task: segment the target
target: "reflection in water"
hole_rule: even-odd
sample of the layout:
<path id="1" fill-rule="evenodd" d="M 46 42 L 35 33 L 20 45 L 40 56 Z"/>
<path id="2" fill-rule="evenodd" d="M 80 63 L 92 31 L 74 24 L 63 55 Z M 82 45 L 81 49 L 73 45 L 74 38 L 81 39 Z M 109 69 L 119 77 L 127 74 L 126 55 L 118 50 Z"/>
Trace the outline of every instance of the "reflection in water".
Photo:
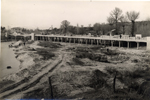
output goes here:
<path id="1" fill-rule="evenodd" d="M 1 63 L 0 67 L 1 73 L 0 74 L 0 78 L 1 78 L 8 75 L 9 74 L 16 73 L 14 72 L 18 71 L 20 63 L 15 57 L 17 55 L 13 54 L 15 53 L 13 50 L 13 48 L 9 48 L 9 44 L 11 44 L 11 42 L 1 42 L 1 53 L 0 57 L 1 55 L 0 65 Z M 11 69 L 7 69 L 7 66 L 11 66 Z"/>

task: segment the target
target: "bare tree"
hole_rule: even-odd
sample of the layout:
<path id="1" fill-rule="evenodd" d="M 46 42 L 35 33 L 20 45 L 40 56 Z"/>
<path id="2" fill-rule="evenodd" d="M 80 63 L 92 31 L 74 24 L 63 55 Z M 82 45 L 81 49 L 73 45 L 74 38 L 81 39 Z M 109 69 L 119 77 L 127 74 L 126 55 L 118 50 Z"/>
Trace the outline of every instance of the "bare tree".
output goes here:
<path id="1" fill-rule="evenodd" d="M 114 22 L 115 22 L 114 17 L 113 19 L 110 15 L 110 17 L 107 17 L 107 20 L 111 28 L 111 30 L 112 30 Z"/>
<path id="2" fill-rule="evenodd" d="M 74 26 L 70 25 L 68 28 L 68 31 L 72 33 L 73 34 L 77 33 L 76 32 L 75 28 L 76 29 Z"/>
<path id="3" fill-rule="evenodd" d="M 131 35 L 134 36 L 134 32 L 135 24 L 135 20 L 139 18 L 139 14 L 141 13 L 138 12 L 133 11 L 125 13 L 127 14 L 128 21 L 129 19 L 132 23 L 131 31 Z"/>
<path id="4" fill-rule="evenodd" d="M 110 26 L 111 24 L 111 27 L 114 23 L 114 17 L 113 19 L 110 15 L 110 17 L 107 17 L 107 20 Z"/>
<path id="5" fill-rule="evenodd" d="M 127 17 L 126 16 L 122 16 L 120 19 L 122 28 L 123 30 L 123 34 L 125 34 L 125 26 L 127 22 Z"/>
<path id="6" fill-rule="evenodd" d="M 60 23 L 62 24 L 61 27 L 63 29 L 63 33 L 66 33 L 68 29 L 68 27 L 70 24 L 70 22 L 66 20 L 64 20 Z"/>
<path id="7" fill-rule="evenodd" d="M 94 31 L 95 29 L 96 34 L 99 34 L 101 27 L 100 28 L 100 23 L 96 23 L 93 25 Z"/>
<path id="8" fill-rule="evenodd" d="M 85 26 L 81 25 L 80 31 L 79 31 L 82 36 L 85 32 L 84 29 L 84 27 Z"/>
<path id="9" fill-rule="evenodd" d="M 111 17 L 106 20 L 109 20 L 112 24 L 113 19 L 116 27 L 116 34 L 118 34 L 118 22 L 122 16 L 122 10 L 121 9 L 116 7 L 110 14 Z"/>
<path id="10" fill-rule="evenodd" d="M 80 28 L 78 24 L 77 23 L 76 30 L 76 34 L 79 34 L 80 32 Z"/>

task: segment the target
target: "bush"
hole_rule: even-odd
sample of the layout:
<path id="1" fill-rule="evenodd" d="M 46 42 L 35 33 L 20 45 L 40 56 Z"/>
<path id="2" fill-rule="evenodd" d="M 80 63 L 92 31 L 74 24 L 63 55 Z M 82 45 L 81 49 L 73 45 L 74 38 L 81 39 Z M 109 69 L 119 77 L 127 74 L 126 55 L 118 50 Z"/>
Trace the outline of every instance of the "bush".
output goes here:
<path id="1" fill-rule="evenodd" d="M 137 63 L 140 61 L 138 59 L 135 59 L 130 62 Z"/>
<path id="2" fill-rule="evenodd" d="M 43 42 L 39 42 L 38 45 L 40 46 L 52 48 L 58 48 L 62 45 L 59 43 L 55 43 L 48 41 L 41 41 Z"/>
<path id="3" fill-rule="evenodd" d="M 92 60 L 104 62 L 107 62 L 107 56 L 99 54 L 90 53 L 86 52 L 77 52 L 76 55 L 77 58 L 88 58 Z"/>
<path id="4" fill-rule="evenodd" d="M 107 75 L 99 70 L 94 70 L 93 73 L 92 78 L 90 82 L 91 82 L 90 87 L 91 87 L 97 90 L 98 88 L 102 88 L 106 83 L 106 80 L 103 78 Z"/>
<path id="5" fill-rule="evenodd" d="M 114 55 L 118 55 L 118 53 L 114 50 L 110 50 L 108 51 L 102 52 L 107 55 L 112 55 L 110 56 Z"/>
<path id="6" fill-rule="evenodd" d="M 73 63 L 74 61 L 76 65 L 84 65 L 84 62 L 83 62 L 77 58 L 73 58 L 72 61 L 73 59 Z"/>
<path id="7" fill-rule="evenodd" d="M 25 43 L 30 44 L 31 44 L 35 41 L 32 40 L 29 40 Z"/>
<path id="8" fill-rule="evenodd" d="M 11 84 L 15 82 L 11 80 L 5 80 L 0 82 L 0 86 L 3 87 L 9 84 Z"/>
<path id="9" fill-rule="evenodd" d="M 144 91 L 150 87 L 150 82 L 143 82 L 140 86 L 138 92 L 140 94 L 144 94 Z"/>
<path id="10" fill-rule="evenodd" d="M 148 87 L 145 91 L 143 96 L 144 100 L 150 100 L 150 87 Z"/>
<path id="11" fill-rule="evenodd" d="M 37 54 L 41 55 L 45 61 L 46 60 L 47 60 L 55 56 L 55 54 L 51 52 L 50 52 L 47 50 L 43 50 L 45 49 L 41 50 L 37 50 Z"/>
<path id="12" fill-rule="evenodd" d="M 118 72 L 115 68 L 110 66 L 106 66 L 105 69 L 109 74 L 113 74 L 114 72 Z"/>
<path id="13" fill-rule="evenodd" d="M 99 46 L 95 46 L 90 48 L 90 49 L 95 50 L 99 50 L 103 47 L 101 45 Z"/>

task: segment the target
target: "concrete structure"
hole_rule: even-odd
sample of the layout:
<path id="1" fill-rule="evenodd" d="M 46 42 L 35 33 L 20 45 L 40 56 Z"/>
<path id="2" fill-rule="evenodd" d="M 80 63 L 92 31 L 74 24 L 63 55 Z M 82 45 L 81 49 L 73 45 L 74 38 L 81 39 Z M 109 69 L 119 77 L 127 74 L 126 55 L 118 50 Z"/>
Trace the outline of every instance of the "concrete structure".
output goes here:
<path id="1" fill-rule="evenodd" d="M 134 37 L 122 38 L 111 36 L 105 36 L 105 35 L 100 37 L 96 37 L 80 36 L 69 36 L 53 35 L 34 35 L 34 33 L 33 33 L 29 36 L 31 36 L 31 40 L 36 40 L 49 41 L 60 42 L 73 43 L 77 43 L 95 45 L 100 45 L 109 46 L 114 47 L 112 46 L 125 47 L 129 48 L 134 47 L 136 47 L 138 50 L 140 46 L 144 44 L 146 47 L 147 45 L 147 50 L 150 50 L 150 37 L 145 38 L 137 39 Z"/>
<path id="2" fill-rule="evenodd" d="M 35 34 L 33 33 L 31 33 L 31 40 L 35 40 Z"/>
<path id="3" fill-rule="evenodd" d="M 150 37 L 147 37 L 147 50 L 150 50 Z"/>
<path id="4" fill-rule="evenodd" d="M 22 33 L 23 28 L 17 27 L 13 27 L 15 28 L 11 28 L 11 33 L 16 32 L 18 33 Z"/>
<path id="5" fill-rule="evenodd" d="M 140 34 L 136 34 L 135 37 L 137 39 L 141 39 L 142 37 L 142 35 Z"/>

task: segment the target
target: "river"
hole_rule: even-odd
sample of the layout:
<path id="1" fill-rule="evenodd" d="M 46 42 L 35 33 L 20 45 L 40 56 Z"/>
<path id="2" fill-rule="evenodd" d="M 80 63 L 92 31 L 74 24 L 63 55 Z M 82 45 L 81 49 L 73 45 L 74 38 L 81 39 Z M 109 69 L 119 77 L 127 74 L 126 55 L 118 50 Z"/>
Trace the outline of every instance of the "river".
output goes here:
<path id="1" fill-rule="evenodd" d="M 8 45 L 12 43 L 10 42 L 1 42 L 1 53 L 0 58 L 1 56 L 0 63 L 0 69 L 1 71 L 0 76 L 0 80 L 1 78 L 13 73 L 17 72 L 19 69 L 20 62 L 14 57 L 17 56 L 13 53 L 16 53 L 12 50 L 14 49 L 12 48 L 7 47 L 10 46 Z M 11 66 L 11 69 L 7 69 L 7 66 Z"/>

